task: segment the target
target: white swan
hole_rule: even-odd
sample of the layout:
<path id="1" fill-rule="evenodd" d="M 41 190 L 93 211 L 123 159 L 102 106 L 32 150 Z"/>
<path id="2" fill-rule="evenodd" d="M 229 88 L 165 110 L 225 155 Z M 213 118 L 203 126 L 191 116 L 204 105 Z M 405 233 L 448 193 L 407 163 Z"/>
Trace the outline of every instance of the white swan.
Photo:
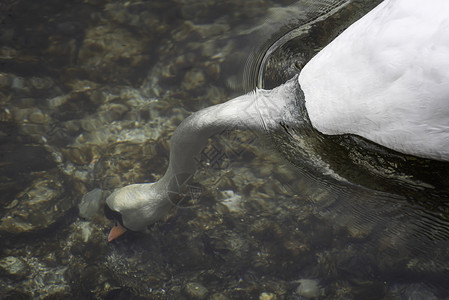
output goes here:
<path id="1" fill-rule="evenodd" d="M 176 130 L 171 140 L 170 160 L 168 169 L 163 177 L 155 183 L 129 185 L 115 191 L 106 200 L 108 210 L 119 216 L 125 228 L 136 231 L 144 231 L 148 225 L 161 218 L 171 206 L 177 195 L 196 169 L 195 158 L 206 144 L 209 137 L 228 128 L 248 128 L 254 131 L 271 131 L 283 126 L 297 126 L 309 119 L 312 126 L 325 135 L 355 134 L 388 148 L 407 154 L 436 160 L 449 161 L 449 0 L 434 0 L 427 2 L 416 0 L 386 0 L 350 27 L 326 47 L 305 66 L 299 75 L 273 90 L 260 90 L 199 111 L 184 120 Z M 125 231 L 118 223 L 111 231 L 108 240 L 112 240 Z"/>

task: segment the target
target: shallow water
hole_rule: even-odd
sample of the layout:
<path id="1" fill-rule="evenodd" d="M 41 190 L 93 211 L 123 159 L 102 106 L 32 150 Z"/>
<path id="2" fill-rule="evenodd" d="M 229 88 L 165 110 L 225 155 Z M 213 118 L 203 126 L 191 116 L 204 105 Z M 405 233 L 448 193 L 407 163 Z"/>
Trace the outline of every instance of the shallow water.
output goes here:
<path id="1" fill-rule="evenodd" d="M 211 140 L 198 162 L 200 167 L 182 201 L 168 216 L 150 228 L 149 234 L 129 233 L 109 245 L 105 239 L 112 224 L 103 214 L 104 198 L 114 189 L 131 183 L 152 182 L 160 178 L 167 167 L 169 139 L 177 125 L 192 112 L 237 96 L 258 87 L 271 88 L 290 78 L 325 44 L 375 4 L 369 1 L 357 1 L 342 11 L 333 11 L 329 1 L 300 1 L 290 6 L 291 1 L 115 1 L 92 0 L 64 2 L 6 1 L 0 3 L 0 219 L 0 299 L 23 299 L 65 298 L 148 299 L 446 299 L 449 274 L 447 189 L 414 182 L 402 189 L 375 191 L 367 181 L 378 179 L 354 172 L 351 178 L 364 177 L 362 183 L 352 184 L 309 170 L 276 150 L 270 138 L 263 139 L 253 132 L 226 131 Z M 448 169 L 444 166 L 430 175 L 444 183 Z M 316 12 L 331 12 L 324 20 L 315 20 Z M 299 27 L 305 31 L 292 33 L 297 39 L 291 39 L 288 33 Z M 406 173 L 400 180 L 394 175 L 391 183 L 404 182 Z M 280 46 L 276 42 L 284 38 L 289 42 Z"/>

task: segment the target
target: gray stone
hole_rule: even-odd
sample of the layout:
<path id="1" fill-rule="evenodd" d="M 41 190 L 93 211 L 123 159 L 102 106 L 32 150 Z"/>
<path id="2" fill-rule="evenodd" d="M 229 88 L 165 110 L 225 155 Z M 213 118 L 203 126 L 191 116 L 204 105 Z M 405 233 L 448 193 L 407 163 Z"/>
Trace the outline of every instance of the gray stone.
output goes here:
<path id="1" fill-rule="evenodd" d="M 212 295 L 211 295 L 209 299 L 212 300 L 229 300 L 230 298 L 225 295 L 221 293 L 216 293 Z"/>
<path id="2" fill-rule="evenodd" d="M 389 295 L 394 299 L 401 299 L 428 300 L 435 300 L 439 299 L 431 289 L 428 285 L 421 283 L 414 283 L 409 285 L 405 284 L 398 284 L 394 285 L 390 288 Z"/>
<path id="3" fill-rule="evenodd" d="M 103 190 L 99 189 L 100 188 L 95 188 L 95 189 L 83 195 L 82 199 L 78 206 L 79 210 L 79 214 L 81 218 L 89 219 L 93 217 L 98 211 L 100 207 L 103 194 Z"/>
<path id="4" fill-rule="evenodd" d="M 298 281 L 301 284 L 297 287 L 296 292 L 296 294 L 305 298 L 310 299 L 317 298 L 321 296 L 322 294 L 322 290 L 319 285 L 319 283 L 317 280 L 309 279 L 302 279 Z"/>
<path id="5" fill-rule="evenodd" d="M 30 232 L 47 228 L 62 219 L 72 207 L 72 198 L 66 194 L 63 182 L 58 171 L 49 172 L 41 174 L 40 178 L 36 178 L 30 185 L 17 195 L 15 204 L 10 209 L 6 210 L 4 215 L 0 220 L 0 232 L 11 234 L 21 234 L 26 232 Z"/>
<path id="6" fill-rule="evenodd" d="M 53 80 L 51 78 L 47 77 L 33 77 L 29 79 L 29 80 L 31 84 L 34 88 L 39 90 L 51 88 L 54 84 Z"/>
<path id="7" fill-rule="evenodd" d="M 47 122 L 49 118 L 45 114 L 38 110 L 36 110 L 34 111 L 28 115 L 28 120 L 33 123 L 38 124 L 43 124 Z"/>
<path id="8" fill-rule="evenodd" d="M 22 259 L 12 256 L 7 256 L 9 257 L 5 257 L 0 260 L 0 272 L 6 275 L 11 276 L 17 279 L 19 279 L 23 278 L 28 275 L 30 271 L 29 267 Z"/>

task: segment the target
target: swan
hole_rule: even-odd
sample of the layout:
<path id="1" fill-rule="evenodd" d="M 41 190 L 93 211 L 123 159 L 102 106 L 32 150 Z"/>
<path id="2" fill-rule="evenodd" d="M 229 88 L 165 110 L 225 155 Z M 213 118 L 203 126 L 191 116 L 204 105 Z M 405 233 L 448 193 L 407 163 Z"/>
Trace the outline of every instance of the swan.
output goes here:
<path id="1" fill-rule="evenodd" d="M 291 135 L 296 133 L 290 128 L 312 128 L 319 133 L 324 140 L 338 135 L 349 135 L 358 137 L 396 152 L 436 161 L 449 161 L 449 0 L 435 0 L 428 3 L 418 0 L 385 0 L 348 28 L 311 59 L 298 74 L 283 84 L 271 90 L 260 89 L 220 104 L 203 109 L 187 117 L 176 129 L 170 141 L 170 155 L 168 168 L 164 176 L 157 182 L 129 185 L 116 190 L 106 200 L 105 211 L 108 217 L 117 220 L 108 237 L 110 242 L 128 230 L 142 231 L 166 214 L 196 170 L 196 159 L 207 143 L 208 138 L 229 128 L 271 133 L 280 130 L 285 130 Z M 300 147 L 309 147 L 304 141 Z"/>

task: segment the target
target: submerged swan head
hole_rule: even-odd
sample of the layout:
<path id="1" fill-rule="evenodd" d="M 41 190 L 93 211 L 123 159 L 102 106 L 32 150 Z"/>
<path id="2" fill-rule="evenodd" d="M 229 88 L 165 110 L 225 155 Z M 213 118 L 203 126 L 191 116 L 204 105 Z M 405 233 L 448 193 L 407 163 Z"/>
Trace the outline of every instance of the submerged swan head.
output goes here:
<path id="1" fill-rule="evenodd" d="M 168 195 L 163 194 L 163 189 L 158 189 L 156 183 L 152 183 L 148 184 L 135 184 L 126 186 L 115 191 L 108 197 L 106 203 L 108 208 L 113 208 L 113 211 L 110 211 L 112 219 L 115 219 L 117 228 L 123 231 L 123 229 L 128 229 L 134 231 L 145 231 L 147 226 L 148 225 L 153 223 L 165 215 L 170 207 L 170 202 L 162 200 Z M 114 233 L 108 239 L 113 240 Z M 118 213 L 114 217 L 114 212 Z"/>
<path id="2" fill-rule="evenodd" d="M 318 132 L 323 140 L 331 136 L 352 135 L 361 137 L 376 144 L 404 154 L 436 160 L 449 161 L 449 61 L 449 49 L 445 43 L 449 34 L 449 1 L 437 0 L 422 10 L 423 3 L 417 0 L 386 0 L 353 25 L 327 46 L 305 66 L 301 73 L 273 90 L 261 90 L 241 96 L 224 103 L 206 108 L 193 114 L 182 122 L 176 130 L 171 140 L 169 166 L 164 176 L 156 183 L 128 185 L 115 191 L 106 201 L 109 210 L 116 215 L 117 222 L 108 239 L 113 240 L 127 229 L 144 232 L 148 226 L 165 215 L 196 170 L 196 158 L 207 143 L 209 137 L 227 129 L 248 129 L 253 132 L 270 133 L 287 128 L 297 128 Z M 327 166 L 316 166 L 321 169 Z"/>

